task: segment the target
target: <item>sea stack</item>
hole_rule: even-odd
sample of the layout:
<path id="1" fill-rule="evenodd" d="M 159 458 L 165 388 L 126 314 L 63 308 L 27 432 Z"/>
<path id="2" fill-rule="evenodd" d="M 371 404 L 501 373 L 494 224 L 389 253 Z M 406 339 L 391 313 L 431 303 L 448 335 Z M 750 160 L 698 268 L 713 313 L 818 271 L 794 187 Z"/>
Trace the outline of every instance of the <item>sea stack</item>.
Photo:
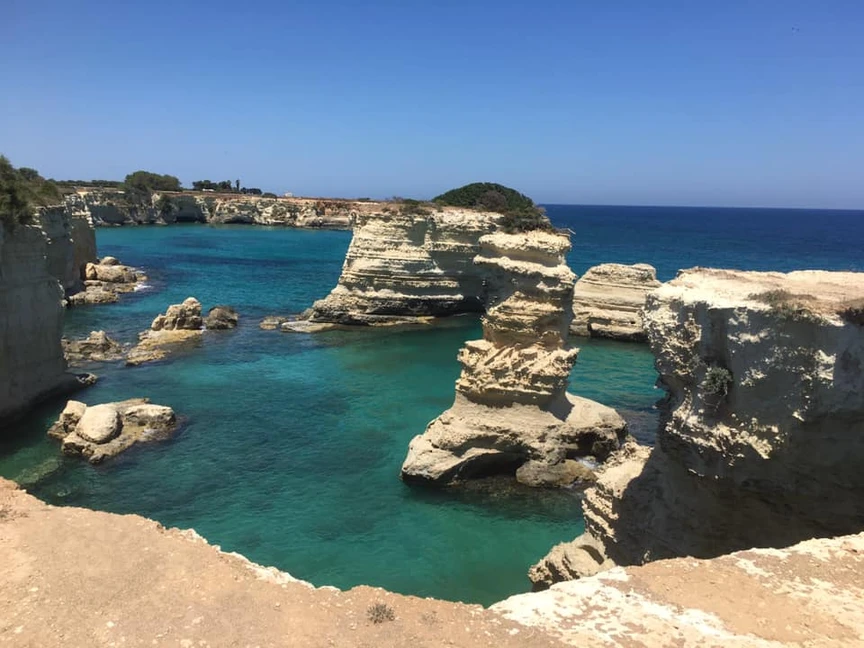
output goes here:
<path id="1" fill-rule="evenodd" d="M 587 490 L 583 505 L 586 533 L 570 545 L 561 545 L 531 571 L 531 578 L 541 586 L 565 578 L 586 576 L 614 564 L 629 565 L 678 556 L 707 558 L 750 547 L 785 547 L 808 538 L 838 536 L 864 529 L 864 273 L 806 271 L 784 274 L 695 268 L 686 271 L 648 296 L 644 321 L 666 398 L 661 405 L 661 424 L 653 450 L 629 444 L 599 472 L 597 484 Z"/>
<path id="2" fill-rule="evenodd" d="M 623 341 L 646 342 L 647 338 L 644 329 L 642 313 L 647 294 L 661 285 L 656 276 L 656 268 L 647 264 L 628 265 L 613 263 L 607 263 L 590 268 L 576 283 L 574 288 L 572 334 L 581 336 L 607 338 Z"/>
<path id="3" fill-rule="evenodd" d="M 490 473 L 514 473 L 520 481 L 536 486 L 565 486 L 587 475 L 577 458 L 589 456 L 601 461 L 617 448 L 627 429 L 624 420 L 611 408 L 565 392 L 579 350 L 567 348 L 575 276 L 564 261 L 570 246 L 567 234 L 538 230 L 521 233 L 495 233 L 480 238 L 480 253 L 474 262 L 487 281 L 489 307 L 483 319 L 483 340 L 468 341 L 457 356 L 463 368 L 458 380 L 454 405 L 427 427 L 425 433 L 413 439 L 401 472 L 405 481 L 446 484 Z"/>
<path id="4" fill-rule="evenodd" d="M 317 301 L 301 318 L 310 323 L 357 326 L 400 324 L 422 321 L 429 318 L 472 312 L 481 313 L 484 307 L 484 288 L 480 274 L 472 262 L 479 250 L 480 237 L 495 230 L 503 215 L 496 213 L 431 205 L 394 204 L 383 212 L 357 215 L 352 239 L 337 286 L 326 298 Z"/>

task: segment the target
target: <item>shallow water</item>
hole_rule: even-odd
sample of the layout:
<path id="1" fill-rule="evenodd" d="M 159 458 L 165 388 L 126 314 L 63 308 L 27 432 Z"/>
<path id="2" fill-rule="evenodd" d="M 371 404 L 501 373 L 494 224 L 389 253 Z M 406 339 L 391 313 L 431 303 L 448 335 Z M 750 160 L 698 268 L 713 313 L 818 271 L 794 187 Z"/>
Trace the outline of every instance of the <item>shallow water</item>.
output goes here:
<path id="1" fill-rule="evenodd" d="M 260 331 L 256 323 L 266 314 L 300 312 L 335 285 L 351 234 L 232 226 L 177 225 L 169 227 L 101 229 L 98 233 L 100 251 L 147 270 L 152 288 L 124 297 L 120 304 L 76 309 L 68 313 L 67 334 L 82 335 L 97 328 L 130 343 L 168 305 L 194 294 L 207 308 L 219 302 L 236 306 L 242 317 L 238 330 L 208 333 L 201 345 L 166 363 L 130 368 L 114 365 L 99 367 L 100 383 L 77 396 L 88 404 L 142 396 L 172 407 L 186 419 L 183 429 L 172 441 L 136 448 L 105 465 L 96 467 L 63 457 L 44 433 L 63 405 L 49 403 L 0 439 L 0 475 L 17 479 L 45 501 L 148 516 L 170 526 L 193 527 L 212 542 L 312 582 L 346 588 L 363 583 L 411 594 L 487 603 L 528 588 L 525 570 L 554 544 L 575 537 L 583 528 L 577 493 L 531 491 L 500 482 L 483 482 L 466 489 L 438 492 L 406 487 L 397 477 L 409 440 L 452 403 L 458 347 L 481 332 L 476 318 L 455 318 L 440 326 L 421 330 L 336 332 L 313 335 Z M 710 255 L 707 247 L 714 234 L 700 230 L 687 257 L 675 262 L 687 238 L 670 239 L 651 230 L 639 235 L 640 217 L 599 208 L 550 208 L 551 218 L 576 230 L 571 264 L 578 273 L 599 260 L 654 262 L 665 278 L 690 262 L 740 268 L 759 260 L 756 249 L 797 268 L 831 257 L 832 267 L 854 266 L 860 259 L 811 233 L 809 246 L 791 263 L 784 252 L 799 248 L 797 242 L 773 251 L 758 243 L 759 231 L 737 230 L 746 243 L 719 241 Z M 658 397 L 650 352 L 640 345 L 580 340 L 581 353 L 573 374 L 572 391 L 620 409 L 641 441 L 652 442 L 657 417 L 651 406 Z"/>

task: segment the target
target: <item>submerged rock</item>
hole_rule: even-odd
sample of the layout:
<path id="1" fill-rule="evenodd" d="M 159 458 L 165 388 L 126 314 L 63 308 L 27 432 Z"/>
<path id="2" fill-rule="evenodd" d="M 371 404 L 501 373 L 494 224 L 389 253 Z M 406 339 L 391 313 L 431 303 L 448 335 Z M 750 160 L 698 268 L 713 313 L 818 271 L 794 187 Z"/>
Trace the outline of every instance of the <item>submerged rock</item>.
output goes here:
<path id="1" fill-rule="evenodd" d="M 601 548 L 594 556 L 596 565 L 632 564 L 684 555 L 705 558 L 752 546 L 784 547 L 807 538 L 841 535 L 864 528 L 864 320 L 859 319 L 864 303 L 864 273 L 807 271 L 784 274 L 703 269 L 687 270 L 648 296 L 645 312 L 646 327 L 662 385 L 669 393 L 661 405 L 661 423 L 655 448 L 626 447 L 599 471 L 597 485 L 587 490 L 583 503 L 586 533 L 578 543 Z"/>
<path id="2" fill-rule="evenodd" d="M 483 320 L 484 339 L 467 342 L 457 356 L 463 368 L 457 384 L 454 405 L 427 427 L 425 433 L 413 439 L 401 471 L 403 480 L 445 484 L 491 473 L 513 473 L 527 484 L 538 486 L 567 486 L 587 476 L 567 460 L 588 455 L 602 461 L 618 447 L 627 430 L 625 422 L 612 408 L 566 393 L 570 373 L 579 350 L 566 348 L 574 277 L 563 259 L 570 245 L 566 235 L 535 231 L 521 234 L 493 234 L 481 238 L 481 252 L 475 262 L 489 278 L 489 309 Z"/>
<path id="3" fill-rule="evenodd" d="M 609 263 L 591 267 L 575 284 L 573 303 L 573 318 L 570 331 L 575 335 L 607 338 L 625 341 L 647 342 L 642 319 L 642 312 L 647 294 L 662 284 L 657 280 L 655 268 L 647 264 L 628 265 Z"/>
<path id="4" fill-rule="evenodd" d="M 215 306 L 209 310 L 207 315 L 204 319 L 204 325 L 207 330 L 223 330 L 236 328 L 239 322 L 239 316 L 235 309 L 229 306 L 221 306 Z"/>
<path id="5" fill-rule="evenodd" d="M 65 357 L 70 366 L 79 366 L 89 363 L 116 361 L 122 359 L 124 354 L 122 346 L 111 338 L 103 331 L 92 331 L 87 338 L 75 340 L 62 339 Z"/>
<path id="6" fill-rule="evenodd" d="M 76 401 L 69 401 L 58 419 L 48 432 L 50 436 L 61 440 L 61 450 L 65 455 L 85 457 L 92 464 L 99 463 L 124 451 L 136 443 L 157 440 L 166 438 L 176 430 L 177 420 L 174 411 L 169 407 L 150 404 L 148 399 L 132 399 L 126 401 L 89 406 Z"/>

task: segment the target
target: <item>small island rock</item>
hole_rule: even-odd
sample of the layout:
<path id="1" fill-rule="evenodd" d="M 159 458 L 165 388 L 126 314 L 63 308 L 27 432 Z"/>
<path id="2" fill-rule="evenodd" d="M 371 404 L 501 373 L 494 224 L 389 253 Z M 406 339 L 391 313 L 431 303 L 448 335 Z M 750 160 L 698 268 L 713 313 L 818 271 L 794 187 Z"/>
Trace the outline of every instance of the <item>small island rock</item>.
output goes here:
<path id="1" fill-rule="evenodd" d="M 209 330 L 224 330 L 236 328 L 239 322 L 239 316 L 235 309 L 229 306 L 219 305 L 210 309 L 204 321 L 204 326 Z"/>

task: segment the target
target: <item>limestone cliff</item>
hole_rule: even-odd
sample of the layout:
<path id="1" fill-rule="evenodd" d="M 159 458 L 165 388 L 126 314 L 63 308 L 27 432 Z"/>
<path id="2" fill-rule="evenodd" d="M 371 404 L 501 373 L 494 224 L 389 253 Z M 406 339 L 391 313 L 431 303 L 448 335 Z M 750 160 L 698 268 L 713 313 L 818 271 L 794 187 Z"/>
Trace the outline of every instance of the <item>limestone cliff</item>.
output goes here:
<path id="1" fill-rule="evenodd" d="M 3 548 L 4 576 L 0 581 L 0 598 L 3 602 L 0 638 L 15 646 L 63 647 L 119 644 L 201 646 L 377 647 L 550 648 L 556 647 L 607 648 L 698 646 L 705 648 L 821 648 L 864 645 L 864 535 L 810 541 L 782 551 L 747 551 L 708 561 L 680 559 L 612 571 L 600 576 L 557 585 L 550 592 L 516 595 L 490 608 L 396 594 L 362 585 L 347 591 L 310 585 L 274 568 L 258 565 L 235 553 L 224 553 L 191 530 L 168 529 L 143 517 L 47 505 L 0 478 L 0 544 Z M 392 620 L 371 615 L 380 607 L 391 612 Z"/>
<path id="2" fill-rule="evenodd" d="M 628 341 L 646 341 L 641 312 L 648 293 L 660 286 L 655 269 L 647 264 L 627 265 L 612 263 L 591 267 L 575 284 L 573 303 L 574 315 L 570 333 L 581 336 L 600 337 Z"/>
<path id="3" fill-rule="evenodd" d="M 413 439 L 401 473 L 404 480 L 448 483 L 483 473 L 514 471 L 520 480 L 531 485 L 565 485 L 580 475 L 574 458 L 591 456 L 602 461 L 617 447 L 626 427 L 624 421 L 610 408 L 565 392 L 579 350 L 566 348 L 574 277 L 563 259 L 570 246 L 567 235 L 536 231 L 523 234 L 492 234 L 480 238 L 480 252 L 475 262 L 488 283 L 488 309 L 483 321 L 484 339 L 467 342 L 458 355 L 463 368 L 457 384 L 454 406 L 431 423 L 423 434 Z"/>
<path id="4" fill-rule="evenodd" d="M 114 225 L 169 224 L 187 222 L 216 223 L 238 223 L 309 228 L 350 229 L 352 221 L 360 214 L 378 212 L 382 209 L 379 203 L 330 199 L 298 198 L 268 198 L 250 195 L 191 192 L 156 193 L 134 202 L 128 200 L 124 192 L 117 190 L 80 190 L 66 197 L 66 208 L 70 213 L 85 215 L 98 226 Z"/>
<path id="5" fill-rule="evenodd" d="M 494 231 L 501 218 L 500 214 L 453 208 L 421 210 L 417 213 L 391 210 L 357 216 L 354 232 L 337 286 L 327 297 L 316 302 L 303 317 L 311 322 L 353 325 L 371 325 L 406 322 L 414 318 L 483 311 L 485 290 L 482 275 L 472 261 L 480 249 L 480 236 Z"/>
<path id="6" fill-rule="evenodd" d="M 48 266 L 48 272 L 58 280 L 67 294 L 75 293 L 83 289 L 84 269 L 87 263 L 96 261 L 96 250 L 95 231 L 87 218 L 79 214 L 73 214 L 62 205 L 40 208 L 37 212 L 36 220 L 47 238 L 46 258 Z"/>
<path id="7" fill-rule="evenodd" d="M 0 420 L 15 415 L 33 403 L 53 393 L 72 388 L 77 384 L 76 377 L 65 373 L 66 365 L 61 344 L 63 321 L 63 290 L 52 272 L 61 269 L 53 265 L 49 273 L 49 261 L 55 261 L 64 255 L 57 255 L 49 259 L 49 245 L 60 245 L 56 239 L 52 242 L 38 225 L 18 226 L 12 233 L 0 225 Z"/>
<path id="8" fill-rule="evenodd" d="M 645 312 L 646 328 L 663 386 L 668 390 L 654 450 L 630 450 L 602 472 L 596 486 L 588 491 L 583 504 L 587 535 L 570 548 L 568 560 L 553 556 L 531 574 L 546 585 L 562 564 L 580 565 L 570 576 L 593 572 L 608 563 L 628 564 L 681 555 L 708 557 L 747 547 L 786 546 L 806 538 L 838 535 L 864 530 L 864 296 L 864 274 L 809 271 L 785 274 L 698 269 L 686 271 L 648 296 Z M 600 547 L 587 556 L 580 546 Z"/>

